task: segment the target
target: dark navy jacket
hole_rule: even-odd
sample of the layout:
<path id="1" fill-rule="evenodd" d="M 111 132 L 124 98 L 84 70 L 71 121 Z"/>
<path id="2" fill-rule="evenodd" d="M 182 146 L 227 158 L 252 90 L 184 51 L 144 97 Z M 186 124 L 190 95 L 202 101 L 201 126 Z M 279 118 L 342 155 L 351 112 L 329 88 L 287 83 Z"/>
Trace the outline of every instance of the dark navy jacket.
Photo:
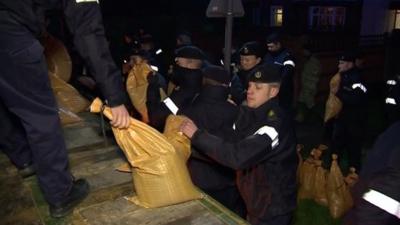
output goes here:
<path id="1" fill-rule="evenodd" d="M 206 130 L 210 133 L 219 137 L 223 137 L 227 130 L 230 130 L 237 116 L 238 111 L 238 107 L 232 104 L 227 101 L 229 89 L 221 86 L 207 85 L 202 87 L 200 94 L 195 99 L 191 105 L 181 111 L 180 113 L 188 117 L 195 122 L 196 125 L 202 129 Z M 188 165 L 193 183 L 199 187 L 206 190 L 218 190 L 235 185 L 236 176 L 236 172 L 230 168 L 220 165 L 206 155 L 200 153 L 193 149 L 192 152 L 192 157 L 188 160 Z"/>
<path id="2" fill-rule="evenodd" d="M 0 9 L 11 12 L 15 20 L 28 28 L 35 36 L 39 37 L 43 32 L 44 28 L 43 23 L 45 10 L 50 9 L 62 9 L 64 13 L 67 24 L 74 36 L 74 43 L 80 54 L 87 64 L 91 72 L 95 77 L 98 86 L 110 106 L 115 106 L 123 104 L 126 99 L 126 95 L 120 90 L 123 90 L 122 77 L 119 70 L 113 62 L 105 36 L 101 12 L 99 5 L 96 1 L 77 3 L 76 0 L 0 0 Z"/>
<path id="3" fill-rule="evenodd" d="M 279 99 L 281 106 L 287 109 L 290 109 L 293 103 L 294 93 L 294 74 L 295 64 L 293 56 L 289 53 L 287 49 L 283 48 L 278 52 L 266 54 L 263 60 L 263 64 L 274 64 L 279 65 L 283 67 L 282 74 L 282 78 L 280 90 L 279 95 Z"/>
<path id="4" fill-rule="evenodd" d="M 239 190 L 246 204 L 247 210 L 250 217 L 254 217 L 261 221 L 270 219 L 275 216 L 282 215 L 292 212 L 295 208 L 296 204 L 296 170 L 298 162 L 295 149 L 296 143 L 294 129 L 290 118 L 280 107 L 277 99 L 272 99 L 256 109 L 251 109 L 247 107 L 242 107 L 234 126 L 233 141 L 228 141 L 213 135 L 204 130 L 198 130 L 192 138 L 192 145 L 218 162 L 233 169 L 239 170 L 238 177 L 238 184 Z"/>

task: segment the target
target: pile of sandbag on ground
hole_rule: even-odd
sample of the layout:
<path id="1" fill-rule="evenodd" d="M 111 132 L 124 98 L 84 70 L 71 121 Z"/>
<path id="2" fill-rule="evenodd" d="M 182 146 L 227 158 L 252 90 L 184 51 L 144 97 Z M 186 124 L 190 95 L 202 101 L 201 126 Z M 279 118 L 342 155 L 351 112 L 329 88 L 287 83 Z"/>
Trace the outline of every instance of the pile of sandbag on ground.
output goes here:
<path id="1" fill-rule="evenodd" d="M 312 199 L 319 204 L 328 207 L 331 215 L 334 218 L 341 218 L 353 205 L 353 201 L 350 192 L 350 187 L 356 182 L 357 178 L 354 168 L 351 168 L 348 176 L 344 177 L 338 165 L 337 159 L 337 155 L 333 154 L 332 157 L 332 162 L 329 170 L 323 169 L 321 157 L 324 151 L 328 148 L 322 144 L 312 150 L 309 157 L 304 161 L 299 153 L 300 164 L 298 170 L 298 181 L 299 185 L 298 196 L 298 201 L 305 199 Z M 298 147 L 298 152 L 300 152 L 302 148 Z"/>

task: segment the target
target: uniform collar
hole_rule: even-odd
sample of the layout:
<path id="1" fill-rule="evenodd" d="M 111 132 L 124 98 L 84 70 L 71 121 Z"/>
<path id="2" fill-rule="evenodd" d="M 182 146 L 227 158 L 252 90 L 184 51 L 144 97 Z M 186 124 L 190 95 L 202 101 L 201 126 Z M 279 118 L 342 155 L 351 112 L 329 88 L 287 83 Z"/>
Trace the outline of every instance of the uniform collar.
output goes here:
<path id="1" fill-rule="evenodd" d="M 250 109 L 254 115 L 256 120 L 261 120 L 267 117 L 270 110 L 279 107 L 279 102 L 277 97 L 274 97 L 255 109 Z"/>

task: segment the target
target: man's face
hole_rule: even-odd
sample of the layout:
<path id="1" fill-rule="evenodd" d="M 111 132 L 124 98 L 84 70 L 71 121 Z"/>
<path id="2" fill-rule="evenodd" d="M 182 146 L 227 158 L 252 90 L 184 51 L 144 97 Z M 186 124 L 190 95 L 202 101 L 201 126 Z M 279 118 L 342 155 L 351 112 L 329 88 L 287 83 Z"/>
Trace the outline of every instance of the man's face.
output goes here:
<path id="1" fill-rule="evenodd" d="M 282 45 L 278 42 L 271 42 L 273 43 L 268 43 L 267 45 L 268 51 L 272 52 L 276 52 L 280 50 L 281 46 Z"/>
<path id="2" fill-rule="evenodd" d="M 254 68 L 260 61 L 262 59 L 254 55 L 240 55 L 240 64 L 242 69 L 246 71 L 251 69 Z"/>
<path id="3" fill-rule="evenodd" d="M 349 61 L 347 61 L 339 60 L 338 69 L 339 73 L 342 73 L 347 71 L 353 68 L 354 67 L 354 63 Z"/>
<path id="4" fill-rule="evenodd" d="M 175 58 L 175 62 L 178 66 L 186 68 L 188 67 L 188 60 L 187 58 L 177 57 Z"/>
<path id="5" fill-rule="evenodd" d="M 247 92 L 247 104 L 249 108 L 257 108 L 269 100 L 277 95 L 279 91 L 279 87 L 268 83 L 262 83 L 254 82 L 250 81 L 249 84 Z"/>

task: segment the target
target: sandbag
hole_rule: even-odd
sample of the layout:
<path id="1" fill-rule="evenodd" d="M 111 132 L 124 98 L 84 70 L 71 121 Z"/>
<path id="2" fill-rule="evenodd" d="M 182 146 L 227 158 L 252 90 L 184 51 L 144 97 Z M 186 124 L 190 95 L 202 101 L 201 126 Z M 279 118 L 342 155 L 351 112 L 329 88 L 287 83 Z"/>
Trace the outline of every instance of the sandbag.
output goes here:
<path id="1" fill-rule="evenodd" d="M 316 167 L 316 171 L 314 183 L 314 201 L 321 205 L 326 206 L 328 206 L 328 201 L 326 187 L 326 180 L 327 172 L 322 166 L 322 161 L 320 160 L 318 160 L 314 162 L 317 168 Z"/>
<path id="2" fill-rule="evenodd" d="M 82 97 L 76 89 L 58 77 L 52 73 L 49 72 L 49 76 L 54 95 L 55 95 L 58 105 L 63 108 L 74 113 L 78 113 L 83 111 L 87 109 L 89 105 L 89 102 L 83 97 Z"/>
<path id="3" fill-rule="evenodd" d="M 336 95 L 337 92 L 339 87 L 341 78 L 339 73 L 337 73 L 331 78 L 330 85 L 330 91 L 325 107 L 325 111 L 324 122 L 326 122 L 332 118 L 333 118 L 339 114 L 342 108 L 342 103 L 338 97 Z"/>
<path id="4" fill-rule="evenodd" d="M 134 203 L 147 208 L 161 207 L 200 198 L 202 197 L 201 193 L 197 190 L 191 181 L 186 164 L 186 160 L 183 156 L 184 154 L 178 152 L 164 135 L 160 134 L 157 130 L 138 120 L 131 118 L 129 129 L 124 129 L 112 128 L 114 134 L 117 142 L 123 151 L 132 168 L 132 175 L 136 196 L 130 199 Z M 102 107 L 102 101 L 98 98 L 93 101 L 90 107 L 91 112 L 100 112 Z M 111 109 L 108 107 L 104 107 L 103 114 L 110 119 L 112 119 Z"/>
<path id="5" fill-rule="evenodd" d="M 299 187 L 298 196 L 298 200 L 305 199 L 312 199 L 314 195 L 314 186 L 316 171 L 316 167 L 314 163 L 314 160 L 312 156 L 309 156 L 303 163 L 300 170 L 301 172 L 299 182 L 300 180 Z"/>
<path id="6" fill-rule="evenodd" d="M 73 123 L 77 123 L 82 121 L 82 119 L 74 113 L 67 110 L 59 106 L 58 111 L 61 122 L 62 125 L 73 124 Z"/>
<path id="7" fill-rule="evenodd" d="M 126 89 L 128 93 L 131 100 L 132 104 L 135 108 L 140 114 L 142 119 L 142 122 L 149 123 L 149 119 L 148 112 L 146 104 L 147 94 L 147 88 L 148 86 L 147 77 L 152 71 L 151 67 L 147 63 L 143 62 L 133 66 L 128 75 L 126 85 Z"/>
<path id="8" fill-rule="evenodd" d="M 359 178 L 358 174 L 356 173 L 356 169 L 354 167 L 350 167 L 350 170 L 349 174 L 345 177 L 345 181 L 347 185 L 347 186 L 351 188 L 352 187 L 358 182 Z"/>
<path id="9" fill-rule="evenodd" d="M 49 34 L 47 34 L 43 40 L 44 52 L 47 64 L 48 70 L 49 71 L 54 74 L 61 79 L 66 82 L 68 82 L 71 76 L 72 68 L 72 62 L 69 54 L 63 43 L 54 37 Z"/>
<path id="10" fill-rule="evenodd" d="M 191 153 L 191 143 L 189 138 L 188 138 L 179 130 L 180 126 L 185 119 L 188 119 L 185 116 L 169 115 L 166 120 L 166 122 L 163 134 L 167 139 L 179 153 L 181 153 L 185 160 L 189 160 L 188 159 Z"/>
<path id="11" fill-rule="evenodd" d="M 329 209 L 330 213 L 333 218 L 339 218 L 343 216 L 345 212 L 349 210 L 352 207 L 353 203 L 350 192 L 345 182 L 337 162 L 337 155 L 333 154 L 332 157 L 332 162 L 329 174 L 328 173 L 327 188 L 327 193 L 328 197 Z"/>

